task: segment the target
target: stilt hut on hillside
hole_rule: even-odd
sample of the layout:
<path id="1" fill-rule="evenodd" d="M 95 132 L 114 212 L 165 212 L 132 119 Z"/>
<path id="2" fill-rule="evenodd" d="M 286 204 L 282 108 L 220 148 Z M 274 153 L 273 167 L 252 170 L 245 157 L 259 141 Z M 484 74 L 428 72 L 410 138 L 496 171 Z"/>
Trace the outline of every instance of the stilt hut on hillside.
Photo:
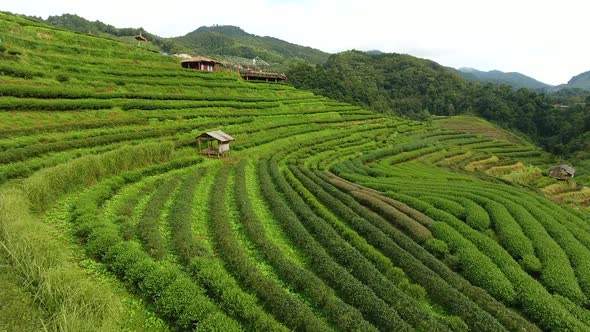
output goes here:
<path id="1" fill-rule="evenodd" d="M 207 132 L 200 135 L 196 137 L 196 139 L 200 153 L 209 157 L 213 156 L 222 157 L 227 153 L 229 153 L 230 149 L 229 143 L 236 140 L 234 138 L 220 130 L 216 130 L 218 131 Z M 202 143 L 206 143 L 203 148 Z"/>
<path id="2" fill-rule="evenodd" d="M 221 63 L 217 61 L 209 58 L 199 56 L 197 57 L 192 57 L 188 59 L 181 61 L 181 66 L 184 68 L 196 70 L 212 72 L 216 71 L 216 65 Z"/>
<path id="3" fill-rule="evenodd" d="M 279 82 L 284 82 L 287 78 L 286 74 L 273 73 L 269 72 L 257 71 L 247 69 L 245 70 L 240 70 L 240 74 L 244 80 L 251 81 Z"/>

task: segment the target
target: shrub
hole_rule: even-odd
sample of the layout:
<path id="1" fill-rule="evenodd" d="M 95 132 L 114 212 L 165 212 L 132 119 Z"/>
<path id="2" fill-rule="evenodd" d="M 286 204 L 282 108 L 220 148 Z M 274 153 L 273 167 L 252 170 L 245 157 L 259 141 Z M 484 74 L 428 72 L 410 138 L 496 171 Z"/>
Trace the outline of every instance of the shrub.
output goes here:
<path id="1" fill-rule="evenodd" d="M 398 314 L 368 288 L 356 280 L 344 269 L 332 261 L 323 248 L 317 244 L 301 224 L 277 191 L 271 179 L 271 174 L 268 169 L 268 162 L 263 161 L 259 165 L 259 176 L 263 189 L 263 194 L 277 220 L 281 221 L 285 231 L 294 243 L 302 249 L 311 260 L 310 266 L 334 288 L 342 297 L 360 310 L 366 318 L 377 326 L 387 329 L 410 329 L 410 326 L 399 318 Z M 288 184 L 284 183 L 284 178 L 279 177 L 278 170 L 275 166 L 271 168 L 273 180 L 277 181 L 277 185 L 286 190 Z"/>
<path id="2" fill-rule="evenodd" d="M 69 77 L 65 75 L 61 74 L 60 74 L 56 76 L 56 80 L 62 83 L 64 83 L 68 81 L 69 81 Z"/>
<path id="3" fill-rule="evenodd" d="M 464 238 L 447 224 L 442 222 L 433 223 L 432 232 L 439 239 L 443 240 L 451 246 L 451 250 L 455 253 L 459 259 L 462 274 L 472 283 L 485 289 L 492 295 L 505 303 L 510 303 L 514 302 L 515 296 L 515 292 L 510 282 L 506 277 L 490 259 L 479 251 L 476 247 Z"/>
<path id="4" fill-rule="evenodd" d="M 449 313 L 459 316 L 474 330 L 481 331 L 492 331 L 503 330 L 496 318 L 511 330 L 540 331 L 536 327 L 520 316 L 507 308 L 481 289 L 471 285 L 430 254 L 423 248 L 377 215 L 368 211 L 351 197 L 328 184 L 329 179 L 323 173 L 313 179 L 335 198 L 338 204 L 332 211 L 348 222 L 373 245 L 387 255 L 397 265 L 403 268 L 406 273 L 411 279 L 424 287 L 432 300 L 440 304 L 447 309 Z M 400 195 L 389 192 L 387 193 L 415 208 L 414 202 L 420 205 L 425 203 L 405 195 Z M 428 209 L 427 203 L 423 208 Z M 453 256 L 448 254 L 447 259 Z"/>
<path id="5" fill-rule="evenodd" d="M 260 273 L 256 266 L 250 261 L 235 238 L 233 237 L 224 203 L 229 172 L 230 168 L 223 168 L 218 174 L 215 181 L 214 190 L 210 205 L 211 211 L 210 215 L 213 235 L 220 252 L 229 269 L 233 271 L 236 278 L 243 284 L 254 291 L 263 302 L 266 308 L 270 312 L 288 327 L 294 329 L 304 329 L 320 331 L 329 330 L 328 326 L 314 315 L 309 307 L 288 293 L 278 285 Z"/>
<path id="6" fill-rule="evenodd" d="M 445 242 L 435 238 L 430 238 L 424 243 L 424 247 L 432 254 L 438 258 L 441 259 L 445 257 L 450 253 L 447 245 Z"/>
<path id="7" fill-rule="evenodd" d="M 373 331 L 377 329 L 366 321 L 358 310 L 342 301 L 324 282 L 311 272 L 302 268 L 281 254 L 281 250 L 266 237 L 264 229 L 257 219 L 246 190 L 245 167 L 245 160 L 240 165 L 237 173 L 236 190 L 237 201 L 244 228 L 250 238 L 265 257 L 275 268 L 282 278 L 290 283 L 297 290 L 306 295 L 315 306 L 319 308 L 334 325 L 346 330 Z"/>
<path id="8" fill-rule="evenodd" d="M 408 235 L 418 242 L 422 243 L 432 237 L 432 235 L 430 231 L 419 223 L 402 213 L 398 210 L 371 195 L 369 195 L 359 191 L 354 191 L 350 194 L 364 205 L 379 213 L 388 220 L 394 223 L 395 226 L 408 233 Z"/>
<path id="9" fill-rule="evenodd" d="M 151 256 L 157 259 L 163 259 L 167 253 L 166 247 L 160 231 L 161 212 L 170 197 L 176 189 L 178 185 L 178 179 L 172 178 L 160 185 L 154 194 L 149 199 L 143 212 L 136 231 L 138 237 L 142 242 L 145 251 Z"/>

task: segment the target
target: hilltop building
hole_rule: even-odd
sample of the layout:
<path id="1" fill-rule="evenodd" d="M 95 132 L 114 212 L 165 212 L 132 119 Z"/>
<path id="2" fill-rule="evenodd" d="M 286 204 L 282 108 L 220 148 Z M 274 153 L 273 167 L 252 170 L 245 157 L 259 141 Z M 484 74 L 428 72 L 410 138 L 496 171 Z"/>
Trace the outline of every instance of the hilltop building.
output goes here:
<path id="1" fill-rule="evenodd" d="M 204 71 L 212 72 L 216 71 L 216 65 L 220 63 L 215 60 L 205 57 L 199 56 L 197 57 L 192 57 L 181 61 L 181 66 L 184 68 L 197 70 Z"/>

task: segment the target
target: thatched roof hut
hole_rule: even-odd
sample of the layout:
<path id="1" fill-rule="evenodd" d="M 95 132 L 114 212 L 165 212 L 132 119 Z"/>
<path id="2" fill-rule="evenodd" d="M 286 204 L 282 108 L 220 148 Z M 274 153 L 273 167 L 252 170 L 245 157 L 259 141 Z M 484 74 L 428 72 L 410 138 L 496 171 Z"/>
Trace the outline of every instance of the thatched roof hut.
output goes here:
<path id="1" fill-rule="evenodd" d="M 233 137 L 227 134 L 220 130 L 216 130 L 218 131 L 207 132 L 195 137 L 201 154 L 209 156 L 224 156 L 226 152 L 230 151 L 229 143 L 236 140 Z M 201 143 L 206 143 L 205 148 L 201 148 Z"/>
<path id="2" fill-rule="evenodd" d="M 554 178 L 562 180 L 566 180 L 574 177 L 575 175 L 575 169 L 572 167 L 564 164 L 560 164 L 552 167 L 549 170 L 549 176 L 553 177 Z"/>

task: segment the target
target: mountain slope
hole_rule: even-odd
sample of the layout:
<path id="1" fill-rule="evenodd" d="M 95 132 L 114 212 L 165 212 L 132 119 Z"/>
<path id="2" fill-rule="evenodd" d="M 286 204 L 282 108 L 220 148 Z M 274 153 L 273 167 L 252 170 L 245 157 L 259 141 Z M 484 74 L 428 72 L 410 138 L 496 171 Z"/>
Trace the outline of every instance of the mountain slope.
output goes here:
<path id="1" fill-rule="evenodd" d="M 553 108 L 553 97 L 526 89 L 515 90 L 503 85 L 484 84 L 466 81 L 455 72 L 432 61 L 399 54 L 389 54 L 371 55 L 364 52 L 350 51 L 332 55 L 325 65 L 317 66 L 300 65 L 292 67 L 288 74 L 289 80 L 294 86 L 311 90 L 329 97 L 367 107 L 380 112 L 396 114 L 415 119 L 425 119 L 432 115 L 476 114 L 503 127 L 523 133 L 550 152 L 565 156 L 569 156 L 584 148 L 575 142 L 590 129 L 590 106 L 582 103 L 555 112 Z"/>
<path id="2" fill-rule="evenodd" d="M 310 89 L 340 100 L 370 107 L 381 112 L 398 114 L 410 117 L 421 117 L 423 113 L 444 114 L 454 114 L 453 109 L 459 105 L 460 94 L 467 92 L 465 82 L 460 76 L 432 61 L 399 54 L 377 54 L 373 55 L 358 51 L 348 51 L 331 56 L 323 66 L 314 67 L 303 65 L 292 68 L 289 72 L 289 81 L 296 86 Z"/>
<path id="3" fill-rule="evenodd" d="M 117 28 L 99 21 L 90 21 L 76 15 L 66 14 L 58 16 L 49 16 L 45 22 L 57 26 L 79 32 L 100 35 L 111 36 L 126 42 L 134 43 L 133 37 L 140 33 L 148 39 L 148 44 L 143 46 L 168 53 L 185 53 L 223 57 L 228 56 L 238 57 L 251 60 L 257 57 L 271 64 L 275 70 L 285 69 L 288 63 L 300 61 L 316 64 L 325 62 L 330 55 L 319 50 L 294 44 L 272 37 L 262 37 L 247 33 L 238 27 L 232 26 L 222 26 L 202 27 L 183 36 L 172 38 L 164 38 L 147 32 L 142 28 Z"/>
<path id="4" fill-rule="evenodd" d="M 509 85 L 516 89 L 523 88 L 534 90 L 545 90 L 553 86 L 549 85 L 517 72 L 504 72 L 496 70 L 488 71 L 489 72 L 482 71 L 472 68 L 463 67 L 463 68 L 458 69 L 458 73 L 467 80 L 472 81 L 476 80 L 487 83 L 502 84 Z"/>
<path id="5" fill-rule="evenodd" d="M 230 71 L 204 72 L 181 69 L 176 59 L 111 39 L 71 32 L 24 18 L 0 13 L 0 30 L 12 32 L 3 37 L 0 70 L 0 284 L 8 289 L 0 298 L 27 297 L 0 308 L 0 326 L 50 330 L 163 331 L 336 331 L 584 331 L 590 328 L 584 314 L 590 300 L 589 231 L 586 210 L 558 205 L 536 191 L 567 191 L 564 201 L 581 205 L 588 192 L 569 187 L 573 182 L 558 183 L 543 174 L 552 157 L 534 146 L 510 139 L 482 122 L 473 127 L 471 120 L 419 122 L 381 114 L 282 84 L 248 83 Z M 433 96 L 436 82 L 423 85 L 420 74 L 452 81 L 460 78 L 427 61 L 413 69 L 414 58 L 384 58 L 391 66 L 375 63 L 370 74 L 391 73 L 388 83 L 408 84 L 412 78 Z M 230 153 L 218 158 L 204 157 L 195 136 L 220 129 L 234 137 Z M 409 69 L 403 76 L 389 70 L 395 67 Z M 362 62 L 346 68 L 355 72 Z M 218 149 L 218 141 L 206 147 Z"/>
<path id="6" fill-rule="evenodd" d="M 566 86 L 568 88 L 577 88 L 585 90 L 590 91 L 590 71 L 589 71 L 582 73 L 573 77 L 568 82 Z"/>
<path id="7" fill-rule="evenodd" d="M 134 36 L 141 34 L 148 39 L 147 46 L 148 49 L 170 53 L 179 52 L 183 49 L 170 40 L 150 33 L 141 28 L 118 28 L 100 21 L 90 21 L 84 18 L 74 14 L 63 14 L 56 16 L 49 16 L 45 21 L 40 18 L 36 18 L 49 24 L 66 29 L 83 33 L 112 37 L 128 43 L 136 43 Z M 144 43 L 144 48 L 146 47 L 146 43 Z"/>
<path id="8" fill-rule="evenodd" d="M 213 26 L 211 27 L 202 27 L 181 37 L 177 37 L 172 39 L 179 44 L 191 50 L 195 53 L 200 53 L 214 55 L 226 55 L 252 59 L 258 56 L 267 62 L 283 64 L 292 61 L 302 61 L 314 64 L 320 64 L 325 62 L 330 54 L 311 48 L 293 44 L 273 37 L 262 37 L 247 33 L 238 27 L 232 26 Z"/>

